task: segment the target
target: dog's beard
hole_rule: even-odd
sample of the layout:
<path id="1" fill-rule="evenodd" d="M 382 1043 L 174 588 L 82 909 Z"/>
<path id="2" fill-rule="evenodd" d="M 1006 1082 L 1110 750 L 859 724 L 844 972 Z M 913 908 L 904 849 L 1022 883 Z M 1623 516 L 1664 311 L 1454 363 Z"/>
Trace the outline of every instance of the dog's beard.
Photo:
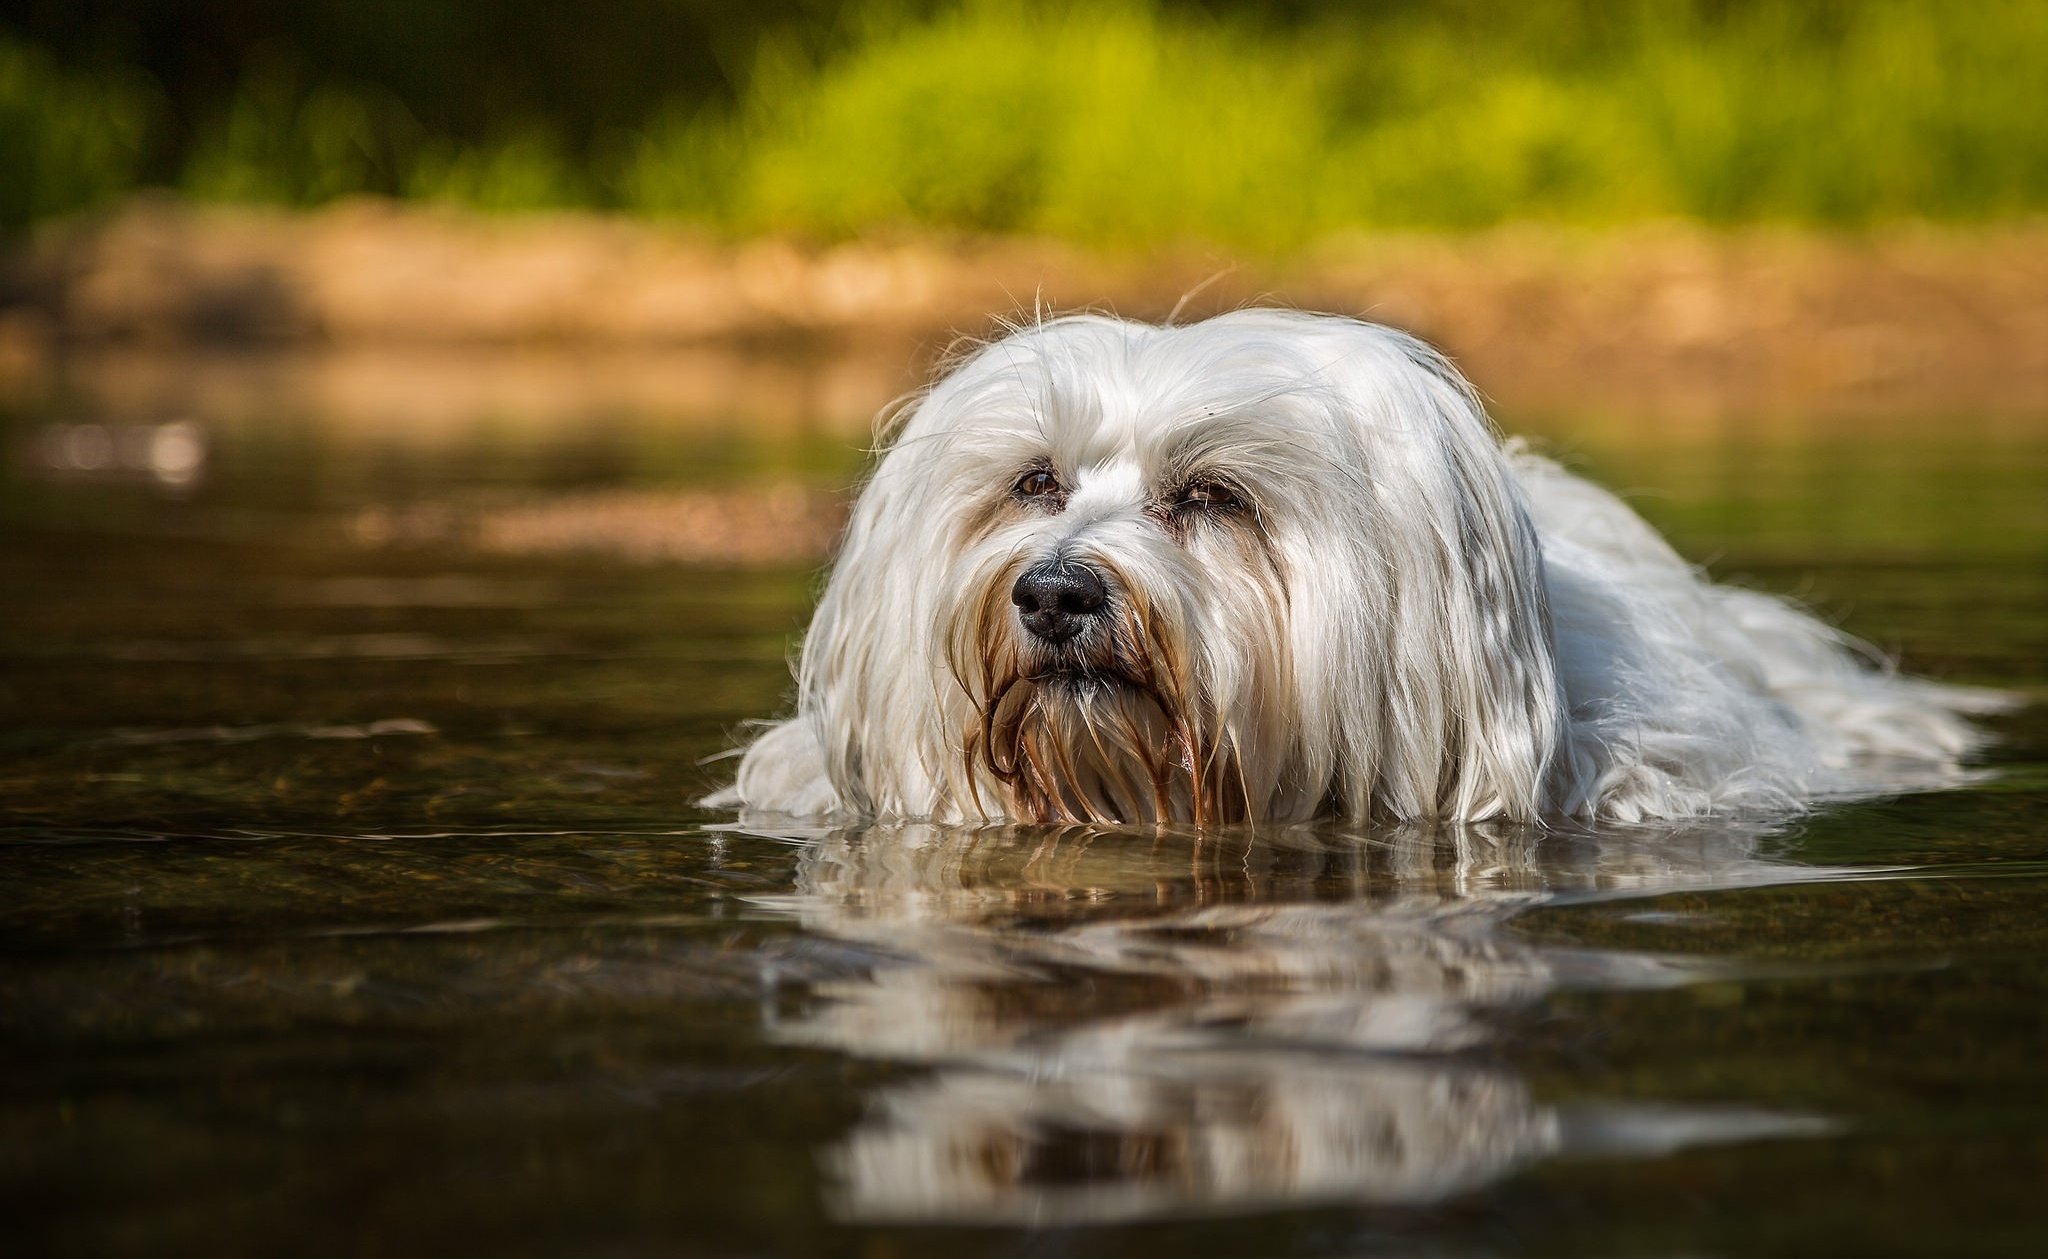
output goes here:
<path id="1" fill-rule="evenodd" d="M 1021 632 L 1003 581 L 990 584 L 954 636 L 952 669 L 973 702 L 974 722 L 962 742 L 966 780 L 978 810 L 1044 823 L 1112 823 L 1189 821 L 1199 826 L 1242 820 L 1254 813 L 1221 714 L 1190 678 L 1186 647 L 1128 582 L 1117 580 L 1109 612 L 1067 643 L 1047 644 Z M 980 798 L 985 787 L 1003 794 L 1000 802 Z"/>

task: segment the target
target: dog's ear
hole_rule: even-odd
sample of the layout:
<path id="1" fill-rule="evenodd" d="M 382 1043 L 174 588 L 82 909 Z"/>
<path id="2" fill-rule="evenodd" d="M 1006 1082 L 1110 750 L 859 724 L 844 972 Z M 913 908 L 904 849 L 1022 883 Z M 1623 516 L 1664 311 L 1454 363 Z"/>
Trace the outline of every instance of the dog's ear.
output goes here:
<path id="1" fill-rule="evenodd" d="M 796 662 L 797 711 L 790 719 L 766 726 L 745 749 L 734 786 L 708 802 L 791 813 L 872 817 L 890 794 L 875 783 L 878 761 L 871 750 L 890 741 L 885 726 L 905 722 L 904 690 L 897 674 L 912 656 L 904 638 L 910 626 L 909 617 L 883 615 L 900 595 L 904 569 L 887 534 L 889 520 L 903 510 L 898 479 L 879 471 L 857 500 Z"/>
<path id="2" fill-rule="evenodd" d="M 826 775 L 845 810 L 865 817 L 876 813 L 876 792 L 870 780 L 876 761 L 871 749 L 885 737 L 880 729 L 903 704 L 897 671 L 910 652 L 901 640 L 908 629 L 907 617 L 884 618 L 884 608 L 903 609 L 903 565 L 896 561 L 885 524 L 906 509 L 901 478 L 889 477 L 885 465 L 857 499 L 815 615 L 803 641 L 798 669 L 799 717 L 813 727 Z"/>
<path id="3" fill-rule="evenodd" d="M 1510 466 L 1475 394 L 1452 365 L 1420 342 L 1385 332 L 1393 344 L 1365 376 L 1366 450 L 1373 485 L 1364 526 L 1374 539 L 1366 554 L 1379 571 L 1363 577 L 1382 622 L 1368 631 L 1383 682 L 1373 720 L 1375 748 L 1362 751 L 1374 770 L 1369 808 L 1408 817 L 1535 819 L 1550 809 L 1554 765 L 1563 748 L 1566 726 L 1539 541 Z"/>
<path id="4" fill-rule="evenodd" d="M 935 784 L 943 778 L 946 742 L 932 662 L 934 609 L 948 561 L 946 485 L 925 467 L 932 444 L 908 439 L 928 398 L 908 407 L 895 425 L 898 436 L 858 496 L 801 652 L 798 668 L 799 718 L 813 728 L 828 778 L 843 810 L 860 816 L 928 814 L 938 803 Z"/>

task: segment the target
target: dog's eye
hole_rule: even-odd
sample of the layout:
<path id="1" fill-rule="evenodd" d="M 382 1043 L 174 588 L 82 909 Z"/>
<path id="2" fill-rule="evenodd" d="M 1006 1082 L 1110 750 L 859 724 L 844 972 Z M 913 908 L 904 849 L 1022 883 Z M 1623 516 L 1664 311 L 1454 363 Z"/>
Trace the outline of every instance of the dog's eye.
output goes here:
<path id="1" fill-rule="evenodd" d="M 1019 479 L 1014 488 L 1014 492 L 1020 497 L 1031 498 L 1047 497 L 1058 493 L 1063 489 L 1055 474 L 1043 469 L 1037 469 L 1026 473 Z"/>
<path id="2" fill-rule="evenodd" d="M 1241 500 L 1229 487 L 1218 482 L 1205 480 L 1191 483 L 1182 489 L 1178 506 L 1189 509 L 1226 510 L 1241 506 Z"/>

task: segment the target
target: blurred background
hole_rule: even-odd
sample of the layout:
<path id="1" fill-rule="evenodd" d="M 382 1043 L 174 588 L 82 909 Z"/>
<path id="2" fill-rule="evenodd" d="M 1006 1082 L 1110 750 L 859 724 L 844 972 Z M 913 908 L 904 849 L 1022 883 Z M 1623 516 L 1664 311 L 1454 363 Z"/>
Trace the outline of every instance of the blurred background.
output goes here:
<path id="1" fill-rule="evenodd" d="M 1113 3 L 631 0 L 574 10 L 533 0 L 259 4 L 240 0 L 9 0 L 0 19 L 0 376 L 16 395 L 68 347 L 134 344 L 645 346 L 887 342 L 836 400 L 857 416 L 918 379 L 950 334 L 987 332 L 991 315 L 1090 305 L 1158 317 L 1199 287 L 1194 315 L 1256 299 L 1374 314 L 1444 343 L 1509 410 L 1583 409 L 1595 398 L 1650 409 L 2036 407 L 2048 378 L 2042 214 L 2048 183 L 2048 7 L 2028 0 L 1538 0 L 1506 7 L 1477 0 L 1117 0 Z"/>
<path id="2" fill-rule="evenodd" d="M 2048 8 L 2028 0 L 1547 0 L 1504 6 L 1469 0 L 1112 3 L 632 0 L 575 10 L 532 1 L 262 5 L 242 0 L 13 0 L 0 11 L 0 226 L 14 242 L 0 280 L 0 358 L 19 370 L 61 339 L 694 343 L 786 334 L 935 336 L 1048 302 L 1157 314 L 1221 273 L 1198 312 L 1257 298 L 1375 313 L 1444 341 L 1509 403 L 1551 404 L 1556 366 L 1575 405 L 1584 368 L 1627 395 L 1670 386 L 1758 400 L 1849 391 L 2041 396 L 2041 212 L 2048 193 Z M 1958 305 L 1969 334 L 1925 314 Z"/>
<path id="3" fill-rule="evenodd" d="M 533 0 L 263 4 L 242 0 L 13 0 L 0 27 L 0 158 L 10 170 L 0 214 L 11 228 L 161 186 L 200 201 L 310 207 L 361 194 L 498 211 L 609 209 L 741 235 L 774 230 L 829 240 L 879 231 L 1037 232 L 1132 247 L 1185 238 L 1241 250 L 1282 251 L 1334 232 L 1395 228 L 1466 229 L 1522 219 L 1608 226 L 1651 218 L 1837 226 L 1910 218 L 1976 223 L 2038 213 L 2047 197 L 2048 13 L 2028 0 L 1539 0 L 1507 6 L 1476 0 L 1114 0 L 1110 3 L 630 0 L 572 9 Z"/>

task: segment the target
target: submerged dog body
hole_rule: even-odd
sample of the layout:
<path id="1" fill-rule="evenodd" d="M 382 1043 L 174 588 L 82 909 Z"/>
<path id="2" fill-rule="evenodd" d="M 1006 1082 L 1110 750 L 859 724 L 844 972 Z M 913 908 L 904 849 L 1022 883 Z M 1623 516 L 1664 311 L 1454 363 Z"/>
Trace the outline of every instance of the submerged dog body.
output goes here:
<path id="1" fill-rule="evenodd" d="M 1893 675 L 1829 627 L 1774 597 L 1708 584 L 1615 496 L 1497 438 L 1472 390 L 1444 358 L 1404 334 L 1347 319 L 1250 309 L 1181 328 L 1086 316 L 1054 319 L 978 349 L 911 407 L 859 501 L 802 652 L 796 715 L 769 727 L 745 751 L 736 783 L 711 802 L 804 816 L 1196 822 L 1316 818 L 1643 820 L 1796 805 L 1906 778 L 1937 782 L 1979 739 L 1962 714 L 1989 706 L 1982 695 Z"/>

